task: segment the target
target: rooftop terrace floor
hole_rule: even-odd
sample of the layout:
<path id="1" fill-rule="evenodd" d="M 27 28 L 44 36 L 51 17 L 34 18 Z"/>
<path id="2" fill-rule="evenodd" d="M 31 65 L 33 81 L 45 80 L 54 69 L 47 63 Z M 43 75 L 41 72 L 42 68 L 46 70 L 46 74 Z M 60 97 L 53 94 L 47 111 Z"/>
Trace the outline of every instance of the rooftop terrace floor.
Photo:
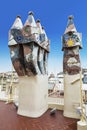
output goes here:
<path id="1" fill-rule="evenodd" d="M 55 114 L 54 115 L 50 115 L 50 110 L 52 109 L 48 109 L 47 112 L 40 117 L 38 118 L 33 118 L 25 117 L 18 115 L 17 114 L 16 108 L 15 107 L 13 103 L 7 104 L 4 103 L 6 102 L 0 101 L 0 130 L 77 130 L 77 120 L 75 119 L 67 118 L 63 116 L 63 111 L 57 110 Z"/>

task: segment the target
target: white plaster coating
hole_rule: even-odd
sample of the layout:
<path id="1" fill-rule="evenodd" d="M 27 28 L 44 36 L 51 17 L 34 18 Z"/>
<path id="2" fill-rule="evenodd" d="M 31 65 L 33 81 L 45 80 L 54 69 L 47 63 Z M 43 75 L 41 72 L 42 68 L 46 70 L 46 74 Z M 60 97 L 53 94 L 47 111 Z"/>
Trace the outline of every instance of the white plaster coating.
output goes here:
<path id="1" fill-rule="evenodd" d="M 87 118 L 87 102 L 85 105 L 86 116 Z"/>
<path id="2" fill-rule="evenodd" d="M 84 126 L 87 125 L 86 121 L 78 121 L 78 123 L 77 121 L 78 125 Z"/>
<path id="3" fill-rule="evenodd" d="M 20 84 L 19 91 L 19 103 L 18 112 L 16 112 L 20 115 L 26 116 L 29 117 L 36 117 L 34 118 L 41 116 L 46 110 L 47 112 L 48 106 L 48 78 L 45 74 L 44 76 L 42 75 L 40 76 L 36 75 L 38 76 L 23 77 L 19 77 L 19 86 Z"/>
<path id="4" fill-rule="evenodd" d="M 80 118 L 80 116 L 76 111 L 77 107 L 79 107 L 81 102 L 80 97 L 81 99 L 80 94 L 80 80 L 79 80 L 73 84 L 71 84 L 72 80 L 77 79 L 80 77 L 80 74 L 74 75 L 75 76 L 66 74 L 65 76 L 64 74 L 64 116 L 72 118 Z"/>
<path id="5" fill-rule="evenodd" d="M 78 121 L 77 124 L 77 130 L 87 130 L 87 122 L 83 121 Z"/>

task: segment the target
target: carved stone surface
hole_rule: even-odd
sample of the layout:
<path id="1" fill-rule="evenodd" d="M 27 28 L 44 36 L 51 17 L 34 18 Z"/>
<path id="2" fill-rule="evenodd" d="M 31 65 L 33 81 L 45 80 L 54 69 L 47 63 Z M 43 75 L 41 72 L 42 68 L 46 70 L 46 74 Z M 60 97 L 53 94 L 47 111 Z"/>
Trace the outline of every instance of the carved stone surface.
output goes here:
<path id="1" fill-rule="evenodd" d="M 11 57 L 12 63 L 15 69 L 19 76 L 23 76 L 27 75 L 29 76 L 41 74 L 47 74 L 47 56 L 49 52 L 49 45 L 50 47 L 49 39 L 47 38 L 45 30 L 42 27 L 39 20 L 39 25 L 41 26 L 37 26 L 36 22 L 35 21 L 32 13 L 30 13 L 27 20 L 26 21 L 23 27 L 22 24 L 20 17 L 18 16 L 15 21 L 12 27 L 9 32 L 9 43 L 8 43 L 10 50 Z M 43 31 L 40 31 L 41 30 Z"/>
<path id="2" fill-rule="evenodd" d="M 24 59 L 22 58 L 24 57 L 23 54 L 23 49 L 22 45 L 19 46 L 18 44 L 10 47 L 10 51 L 12 63 L 14 67 L 14 68 L 18 74 L 20 76 L 24 76 L 26 72 L 25 71 Z"/>
<path id="3" fill-rule="evenodd" d="M 64 73 L 67 73 L 71 75 L 76 74 L 78 74 L 80 72 L 81 68 L 80 62 L 79 51 L 79 47 L 73 47 L 75 48 L 70 48 L 69 50 L 69 48 L 64 51 L 64 55 L 63 64 L 63 69 Z"/>
<path id="4" fill-rule="evenodd" d="M 20 17 L 17 17 L 12 27 L 9 32 L 9 42 L 8 44 L 10 49 L 11 59 L 13 65 L 16 71 L 19 76 L 19 94 L 18 101 L 15 101 L 19 103 L 18 108 L 17 114 L 30 117 L 36 117 L 34 118 L 41 116 L 48 108 L 48 82 L 47 69 L 47 65 L 49 49 L 50 43 L 49 45 L 49 40 L 46 35 L 45 31 L 43 30 L 41 25 L 39 21 L 39 25 L 38 27 L 34 19 L 33 14 L 34 13 L 30 12 L 28 18 L 25 23 L 23 27 L 22 24 Z"/>
<path id="5" fill-rule="evenodd" d="M 80 33 L 78 33 L 74 25 L 73 21 L 73 17 L 71 16 L 69 16 L 68 20 L 68 24 L 65 31 L 63 36 L 62 39 L 63 44 L 62 42 L 63 47 L 62 45 L 62 50 L 64 51 L 63 60 L 63 64 L 64 80 L 64 113 L 63 113 L 66 117 L 79 119 L 80 117 L 80 116 L 76 111 L 76 110 L 81 104 L 81 87 L 80 89 L 81 85 L 80 80 L 81 68 L 80 57 L 79 52 L 80 54 L 79 50 L 80 50 L 82 46 L 81 45 L 81 37 Z"/>
<path id="6" fill-rule="evenodd" d="M 62 50 L 64 51 L 63 66 L 63 70 L 65 74 L 74 75 L 74 74 L 78 74 L 81 70 L 81 66 L 79 53 L 79 49 L 82 47 L 81 42 L 81 33 L 79 33 L 77 32 L 75 27 L 73 21 L 72 17 L 69 17 L 68 22 L 68 24 L 65 31 L 64 35 L 62 37 Z"/>

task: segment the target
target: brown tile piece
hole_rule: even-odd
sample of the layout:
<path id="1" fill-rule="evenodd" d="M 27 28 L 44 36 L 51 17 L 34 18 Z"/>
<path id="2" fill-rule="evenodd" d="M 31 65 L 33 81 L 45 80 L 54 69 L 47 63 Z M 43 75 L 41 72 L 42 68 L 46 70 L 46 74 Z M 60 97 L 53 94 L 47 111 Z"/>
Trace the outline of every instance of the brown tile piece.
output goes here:
<path id="1" fill-rule="evenodd" d="M 13 103 L 7 104 L 5 104 L 5 102 L 0 101 L 0 130 L 77 130 L 77 125 L 76 127 L 77 121 L 76 119 L 72 119 L 64 117 L 63 115 L 63 111 L 56 111 L 56 112 L 52 117 L 50 114 L 51 109 L 50 109 L 44 114 L 40 117 L 38 118 L 33 118 L 25 117 L 18 115 L 17 116 L 16 109 Z"/>

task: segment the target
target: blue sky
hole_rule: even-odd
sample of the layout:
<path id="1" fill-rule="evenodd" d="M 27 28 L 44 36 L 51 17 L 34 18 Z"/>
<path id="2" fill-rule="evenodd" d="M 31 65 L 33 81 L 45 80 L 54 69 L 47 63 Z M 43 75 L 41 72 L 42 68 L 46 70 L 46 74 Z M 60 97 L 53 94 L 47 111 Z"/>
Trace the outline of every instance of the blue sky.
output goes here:
<path id="1" fill-rule="evenodd" d="M 67 24 L 67 19 L 69 15 L 74 15 L 74 22 L 78 32 L 82 32 L 82 39 L 83 49 L 80 51 L 82 67 L 87 67 L 87 24 L 87 1 L 85 0 L 80 1 L 78 0 L 1 0 L 0 7 L 0 64 L 0 72 L 3 72 L 11 70 L 11 63 L 8 45 L 8 32 L 14 21 L 17 15 L 20 15 L 23 23 L 26 21 L 28 14 L 29 11 L 33 11 L 35 20 L 40 19 L 41 23 L 45 28 L 47 35 L 51 42 L 50 55 L 49 53 L 48 68 L 49 72 L 54 72 L 56 73 L 62 71 L 63 53 L 61 50 L 62 46 L 61 41 L 61 36 L 64 32 Z"/>

